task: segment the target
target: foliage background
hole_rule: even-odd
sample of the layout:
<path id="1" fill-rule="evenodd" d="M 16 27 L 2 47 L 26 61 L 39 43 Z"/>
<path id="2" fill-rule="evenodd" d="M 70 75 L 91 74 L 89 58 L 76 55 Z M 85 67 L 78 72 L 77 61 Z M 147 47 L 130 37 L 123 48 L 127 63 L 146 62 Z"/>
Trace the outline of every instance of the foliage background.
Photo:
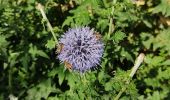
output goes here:
<path id="1" fill-rule="evenodd" d="M 10 94 L 20 99 L 33 100 L 51 100 L 66 99 L 73 100 L 96 99 L 109 100 L 113 99 L 124 86 L 135 60 L 139 53 L 143 52 L 146 56 L 144 62 L 133 78 L 126 91 L 122 95 L 120 99 L 122 100 L 135 99 L 144 100 L 142 99 L 153 100 L 170 100 L 170 41 L 170 0 L 110 0 L 0 0 L 0 100 L 8 99 Z M 99 70 L 92 71 L 82 75 L 78 73 L 65 70 L 64 65 L 60 63 L 56 58 L 55 49 L 55 43 L 51 34 L 46 25 L 46 23 L 42 18 L 41 13 L 36 8 L 37 1 L 43 5 L 48 18 L 58 39 L 68 28 L 79 26 L 90 26 L 102 34 L 103 38 L 102 38 L 105 43 L 105 50 Z"/>

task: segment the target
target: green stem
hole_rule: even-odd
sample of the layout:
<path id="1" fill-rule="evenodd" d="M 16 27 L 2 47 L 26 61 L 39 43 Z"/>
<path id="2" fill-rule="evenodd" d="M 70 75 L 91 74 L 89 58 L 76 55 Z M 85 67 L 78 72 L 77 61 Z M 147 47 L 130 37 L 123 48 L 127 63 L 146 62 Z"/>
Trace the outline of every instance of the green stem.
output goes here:
<path id="1" fill-rule="evenodd" d="M 124 91 L 125 91 L 127 87 L 123 87 L 116 97 L 115 96 L 114 100 L 119 100 L 119 99 Z"/>
<path id="2" fill-rule="evenodd" d="M 112 26 L 113 19 L 112 16 L 110 16 L 109 26 L 109 30 L 108 34 L 110 38 L 110 34 L 112 33 L 113 24 Z"/>
<path id="3" fill-rule="evenodd" d="M 47 23 L 47 25 L 50 30 L 55 41 L 57 45 L 59 45 L 58 41 L 56 37 L 52 27 L 43 9 L 43 6 L 39 3 L 38 2 L 37 9 L 40 10 L 41 14 L 42 14 L 43 18 Z"/>
<path id="4" fill-rule="evenodd" d="M 86 77 L 88 76 L 86 76 L 87 74 L 88 73 L 84 74 L 83 76 L 80 76 L 80 79 L 82 83 L 86 88 L 87 85 L 87 91 L 85 91 L 85 93 L 87 92 L 89 93 L 86 93 L 91 95 L 86 95 L 86 97 L 90 100 L 92 99 L 92 95 L 91 91 L 90 84 Z"/>
<path id="5" fill-rule="evenodd" d="M 129 76 L 129 79 L 128 77 L 125 85 L 123 88 L 122 88 L 114 99 L 115 100 L 119 100 L 119 99 L 121 96 L 124 91 L 125 93 L 125 91 L 130 83 L 130 82 L 132 79 L 137 70 L 143 61 L 145 56 L 142 52 L 137 58 L 135 61 L 134 67 L 133 67 Z"/>
<path id="6" fill-rule="evenodd" d="M 9 74 L 8 76 L 8 80 L 9 90 L 11 94 L 12 92 L 12 71 L 11 66 L 10 66 L 8 74 Z"/>
<path id="7" fill-rule="evenodd" d="M 113 31 L 113 15 L 114 9 L 114 5 L 116 1 L 114 0 L 113 1 L 112 10 L 111 11 L 109 21 L 109 25 L 108 38 L 109 39 L 111 34 Z"/>

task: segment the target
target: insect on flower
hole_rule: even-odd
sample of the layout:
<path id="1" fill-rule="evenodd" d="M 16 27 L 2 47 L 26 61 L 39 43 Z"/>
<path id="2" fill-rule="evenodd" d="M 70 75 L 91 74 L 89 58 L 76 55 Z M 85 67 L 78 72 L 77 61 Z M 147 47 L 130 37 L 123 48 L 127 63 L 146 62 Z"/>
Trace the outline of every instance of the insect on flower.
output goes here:
<path id="1" fill-rule="evenodd" d="M 64 63 L 65 67 L 70 70 L 72 69 L 72 65 L 68 62 L 65 60 Z"/>
<path id="2" fill-rule="evenodd" d="M 100 33 L 99 32 L 95 32 L 94 34 L 97 40 L 100 40 L 102 37 Z"/>
<path id="3" fill-rule="evenodd" d="M 58 51 L 58 59 L 65 64 L 65 67 L 74 71 L 79 71 L 77 72 L 83 73 L 92 69 L 97 69 L 97 65 L 99 65 L 101 60 L 101 58 L 103 54 L 104 49 L 104 45 L 102 41 L 101 42 L 101 38 L 102 36 L 97 32 L 93 30 L 95 29 L 91 29 L 88 27 L 79 27 L 77 28 L 69 29 L 68 31 L 63 34 L 59 40 L 60 46 L 57 51 Z"/>
<path id="4" fill-rule="evenodd" d="M 61 53 L 61 52 L 63 49 L 64 45 L 61 43 L 59 43 L 59 45 L 57 47 L 56 53 Z"/>

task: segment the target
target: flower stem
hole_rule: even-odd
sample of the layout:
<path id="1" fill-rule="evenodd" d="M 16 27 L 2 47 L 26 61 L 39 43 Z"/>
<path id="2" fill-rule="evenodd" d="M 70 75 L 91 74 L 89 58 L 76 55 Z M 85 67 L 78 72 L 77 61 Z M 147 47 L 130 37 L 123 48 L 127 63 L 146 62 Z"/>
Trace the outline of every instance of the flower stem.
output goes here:
<path id="1" fill-rule="evenodd" d="M 110 38 L 110 34 L 112 33 L 114 29 L 112 28 L 114 28 L 113 21 L 113 15 L 114 9 L 114 5 L 116 2 L 116 0 L 113 0 L 112 5 L 113 3 L 112 8 L 110 15 L 109 21 L 109 25 L 108 38 Z"/>
<path id="2" fill-rule="evenodd" d="M 145 56 L 143 53 L 141 53 L 136 60 L 133 68 L 132 69 L 132 70 L 129 76 L 132 78 L 136 72 L 140 65 L 143 61 Z"/>
<path id="3" fill-rule="evenodd" d="M 108 37 L 110 38 L 110 33 L 111 35 L 113 28 L 112 30 L 113 26 L 112 24 L 113 20 L 112 16 L 110 16 L 109 26 L 109 30 L 108 34 L 109 36 Z"/>
<path id="4" fill-rule="evenodd" d="M 39 2 L 37 5 L 37 8 L 41 13 L 43 17 L 43 18 L 47 23 L 47 25 L 52 34 L 53 37 L 57 45 L 59 45 L 58 41 L 56 37 L 52 27 L 43 9 L 43 7 Z"/>
<path id="5" fill-rule="evenodd" d="M 128 79 L 127 78 L 126 84 L 117 95 L 114 99 L 115 100 L 119 100 L 119 99 L 124 91 L 128 88 L 127 87 L 130 83 L 130 82 L 132 79 L 137 70 L 143 61 L 145 56 L 142 52 L 137 58 L 135 61 L 134 67 L 133 67 Z"/>
<path id="6" fill-rule="evenodd" d="M 12 92 L 12 67 L 10 66 L 8 74 L 9 74 L 8 76 L 8 80 L 9 90 L 11 94 Z"/>

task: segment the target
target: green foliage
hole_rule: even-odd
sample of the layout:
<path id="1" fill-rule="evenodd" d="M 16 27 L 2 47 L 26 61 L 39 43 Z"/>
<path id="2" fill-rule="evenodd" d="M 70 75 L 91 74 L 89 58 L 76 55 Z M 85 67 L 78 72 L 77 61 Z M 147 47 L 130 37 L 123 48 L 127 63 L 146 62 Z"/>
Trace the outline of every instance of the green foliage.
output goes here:
<path id="1" fill-rule="evenodd" d="M 28 92 L 28 96 L 25 98 L 28 100 L 33 100 L 38 99 L 36 100 L 41 100 L 41 98 L 47 99 L 48 95 L 52 92 L 56 91 L 54 84 L 53 86 L 51 86 L 51 82 L 48 78 L 47 80 L 43 81 L 39 84 L 35 86 L 34 87 L 29 89 Z"/>
<path id="2" fill-rule="evenodd" d="M 154 8 L 153 13 L 161 13 L 166 17 L 170 16 L 170 5 L 169 7 L 170 1 L 168 0 L 163 0 L 159 1 L 162 2 Z"/>
<path id="3" fill-rule="evenodd" d="M 0 0 L 0 84 L 0 100 L 4 100 L 8 99 L 10 94 L 15 95 L 18 99 L 35 100 L 66 100 L 64 99 L 73 100 L 89 100 L 93 99 L 102 100 L 113 100 L 123 87 L 128 87 L 121 96 L 120 100 L 169 100 L 170 96 L 170 40 L 170 0 L 140 0 L 146 2 L 143 4 L 134 0 L 53 0 L 17 0 L 13 1 L 9 0 Z M 58 39 L 68 28 L 79 26 L 89 26 L 94 29 L 102 35 L 102 39 L 105 44 L 105 49 L 101 63 L 96 70 L 83 74 L 68 71 L 64 66 L 57 58 L 55 52 L 56 44 L 45 22 L 42 18 L 41 13 L 36 8 L 37 1 L 44 5 L 44 9 Z M 130 70 L 133 66 L 136 58 L 142 51 L 146 56 L 144 61 L 129 84 L 126 84 L 129 78 Z"/>
<path id="4" fill-rule="evenodd" d="M 118 43 L 126 37 L 126 34 L 120 31 L 118 31 L 114 33 L 113 38 L 112 40 L 116 43 Z"/>

